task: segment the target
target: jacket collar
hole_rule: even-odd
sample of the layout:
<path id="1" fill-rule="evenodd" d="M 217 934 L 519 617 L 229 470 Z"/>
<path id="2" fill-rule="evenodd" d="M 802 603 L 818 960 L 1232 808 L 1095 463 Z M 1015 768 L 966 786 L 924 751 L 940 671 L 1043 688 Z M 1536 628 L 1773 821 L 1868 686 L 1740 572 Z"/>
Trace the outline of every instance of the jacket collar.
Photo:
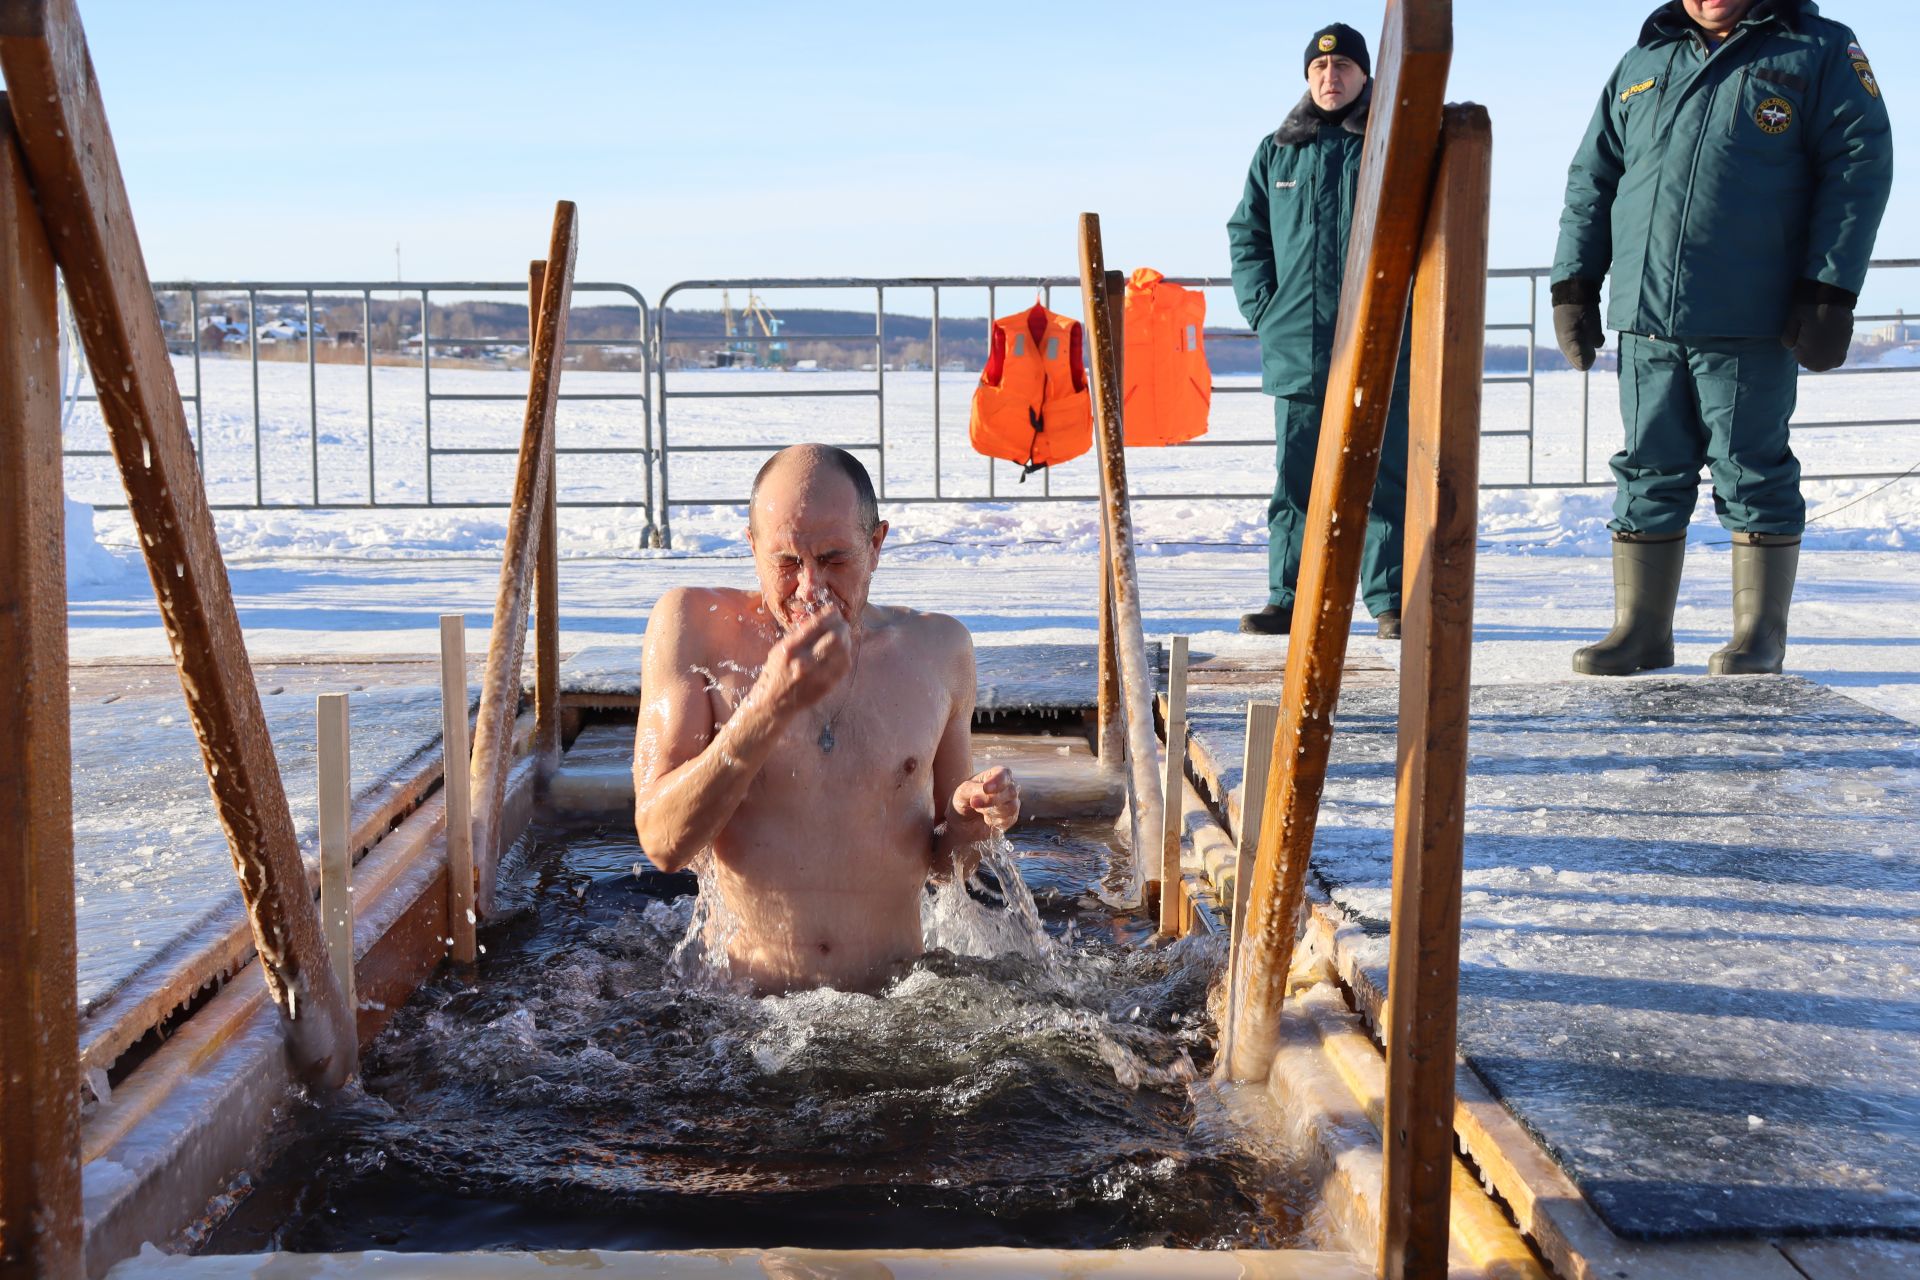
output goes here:
<path id="1" fill-rule="evenodd" d="M 1315 112 L 1310 93 L 1303 96 L 1272 136 L 1277 144 L 1285 146 L 1304 145 L 1317 137 L 1322 121 Z M 1365 135 L 1374 83 L 1370 77 L 1340 127 L 1343 131 L 1358 135 Z"/>
<path id="2" fill-rule="evenodd" d="M 1669 0 L 1648 18 L 1641 31 L 1638 43 L 1643 48 L 1694 37 L 1699 31 L 1685 11 L 1682 0 Z M 1776 21 L 1789 30 L 1798 30 L 1801 17 L 1818 15 L 1817 0 L 1758 0 L 1740 24 L 1740 28 L 1754 27 Z"/>

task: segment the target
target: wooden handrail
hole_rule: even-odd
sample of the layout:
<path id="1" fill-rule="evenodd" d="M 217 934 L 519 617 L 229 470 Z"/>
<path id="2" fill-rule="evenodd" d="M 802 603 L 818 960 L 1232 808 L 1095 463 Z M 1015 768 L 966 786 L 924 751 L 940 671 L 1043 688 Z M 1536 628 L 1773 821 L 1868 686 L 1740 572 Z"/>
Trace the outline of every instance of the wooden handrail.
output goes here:
<path id="1" fill-rule="evenodd" d="M 76 954 L 63 493 L 55 268 L 17 146 L 6 96 L 0 95 L 0 521 L 0 743 L 0 887 L 0 1149 L 0 1277 L 78 1276 L 82 1270 L 76 984 Z"/>
<path id="2" fill-rule="evenodd" d="M 1438 172 L 1421 247 L 1413 294 L 1411 412 L 1406 519 L 1407 533 L 1390 942 L 1381 1260 L 1383 1280 L 1421 1280 L 1447 1275 L 1449 1200 L 1454 1171 L 1454 1083 L 1459 964 L 1459 926 L 1467 768 L 1485 296 L 1492 130 L 1484 107 L 1452 106 L 1446 109 Z"/>
<path id="3" fill-rule="evenodd" d="M 1093 395 L 1103 519 L 1108 557 L 1104 571 L 1110 576 L 1113 611 L 1113 641 L 1123 694 L 1131 796 L 1130 895 L 1142 901 L 1143 879 L 1158 879 L 1163 812 L 1153 721 L 1153 690 L 1147 664 L 1121 422 L 1121 390 L 1112 323 L 1111 278 L 1105 268 L 1098 215 L 1084 212 L 1080 220 L 1080 250 L 1088 369 Z"/>
<path id="4" fill-rule="evenodd" d="M 1263 1079 L 1272 1061 L 1325 776 L 1369 509 L 1406 319 L 1416 251 L 1426 214 L 1452 44 L 1450 0 L 1389 0 L 1360 172 L 1288 651 L 1280 720 L 1251 892 L 1243 965 L 1243 987 L 1229 1070 L 1235 1080 Z"/>
<path id="5" fill-rule="evenodd" d="M 65 277 L 112 448 L 186 696 L 222 829 L 226 833 L 268 989 L 285 1018 L 289 1051 L 297 1074 L 315 1088 L 333 1088 L 344 1082 L 356 1045 L 353 1022 L 329 965 L 316 906 L 254 680 L 86 42 L 73 0 L 9 0 L 0 14 L 0 57 L 25 165 L 57 263 Z"/>
<path id="6" fill-rule="evenodd" d="M 473 749 L 475 901 L 482 916 L 492 909 L 495 874 L 501 854 L 501 817 L 513 762 L 512 733 L 519 710 L 529 599 L 545 518 L 554 453 L 551 439 L 566 336 L 577 243 L 577 210 L 571 201 L 559 201 L 556 208 L 531 350 L 531 376 L 500 578 L 489 643 Z"/>

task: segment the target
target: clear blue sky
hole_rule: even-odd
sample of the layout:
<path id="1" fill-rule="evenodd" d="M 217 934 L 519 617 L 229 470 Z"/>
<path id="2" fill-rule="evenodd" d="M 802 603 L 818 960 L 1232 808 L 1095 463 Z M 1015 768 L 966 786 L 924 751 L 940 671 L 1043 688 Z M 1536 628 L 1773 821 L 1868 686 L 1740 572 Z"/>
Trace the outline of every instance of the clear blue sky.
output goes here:
<path id="1" fill-rule="evenodd" d="M 543 245 L 553 200 L 570 197 L 582 207 L 582 277 L 629 281 L 655 296 L 668 281 L 697 276 L 1074 272 L 1074 215 L 1086 208 L 1102 213 L 1112 265 L 1224 273 L 1224 231 L 1254 145 L 1299 97 L 1305 36 L 1326 20 L 1346 20 L 1377 40 L 1379 0 L 998 3 L 657 3 L 334 0 L 324 3 L 80 0 L 151 271 L 156 278 L 392 278 L 397 241 L 409 279 L 514 278 Z M 1605 78 L 1653 5 L 1648 1 L 1458 0 L 1451 96 L 1488 105 L 1496 134 L 1492 261 L 1498 267 L 1549 261 L 1566 165 Z M 1920 149 L 1920 4 L 1912 0 L 1830 0 L 1824 12 L 1855 27 L 1886 90 L 1901 145 Z M 1920 258 L 1920 163 L 1903 159 L 1879 254 Z"/>

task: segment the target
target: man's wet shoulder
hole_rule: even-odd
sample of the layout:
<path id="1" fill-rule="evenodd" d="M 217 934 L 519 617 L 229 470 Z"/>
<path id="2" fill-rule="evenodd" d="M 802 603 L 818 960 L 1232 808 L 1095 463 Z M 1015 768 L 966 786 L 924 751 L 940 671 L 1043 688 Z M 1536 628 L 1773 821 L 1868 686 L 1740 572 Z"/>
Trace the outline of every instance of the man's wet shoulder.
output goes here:
<path id="1" fill-rule="evenodd" d="M 963 646 L 971 648 L 971 634 L 962 622 L 949 615 L 894 606 L 877 607 L 880 619 L 889 629 L 917 644 L 955 648 Z"/>

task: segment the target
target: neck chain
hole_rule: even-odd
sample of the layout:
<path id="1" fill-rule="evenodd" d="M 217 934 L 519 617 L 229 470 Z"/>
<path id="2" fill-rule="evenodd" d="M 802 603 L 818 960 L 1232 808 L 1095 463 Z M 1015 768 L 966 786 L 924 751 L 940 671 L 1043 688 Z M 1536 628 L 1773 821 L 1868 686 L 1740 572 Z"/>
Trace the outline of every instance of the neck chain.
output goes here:
<path id="1" fill-rule="evenodd" d="M 816 742 L 823 754 L 831 754 L 837 744 L 835 726 L 840 716 L 845 710 L 851 699 L 857 677 L 860 648 L 856 638 L 853 657 L 848 676 L 848 687 L 841 700 L 840 704 L 823 724 L 817 737 Z"/>

